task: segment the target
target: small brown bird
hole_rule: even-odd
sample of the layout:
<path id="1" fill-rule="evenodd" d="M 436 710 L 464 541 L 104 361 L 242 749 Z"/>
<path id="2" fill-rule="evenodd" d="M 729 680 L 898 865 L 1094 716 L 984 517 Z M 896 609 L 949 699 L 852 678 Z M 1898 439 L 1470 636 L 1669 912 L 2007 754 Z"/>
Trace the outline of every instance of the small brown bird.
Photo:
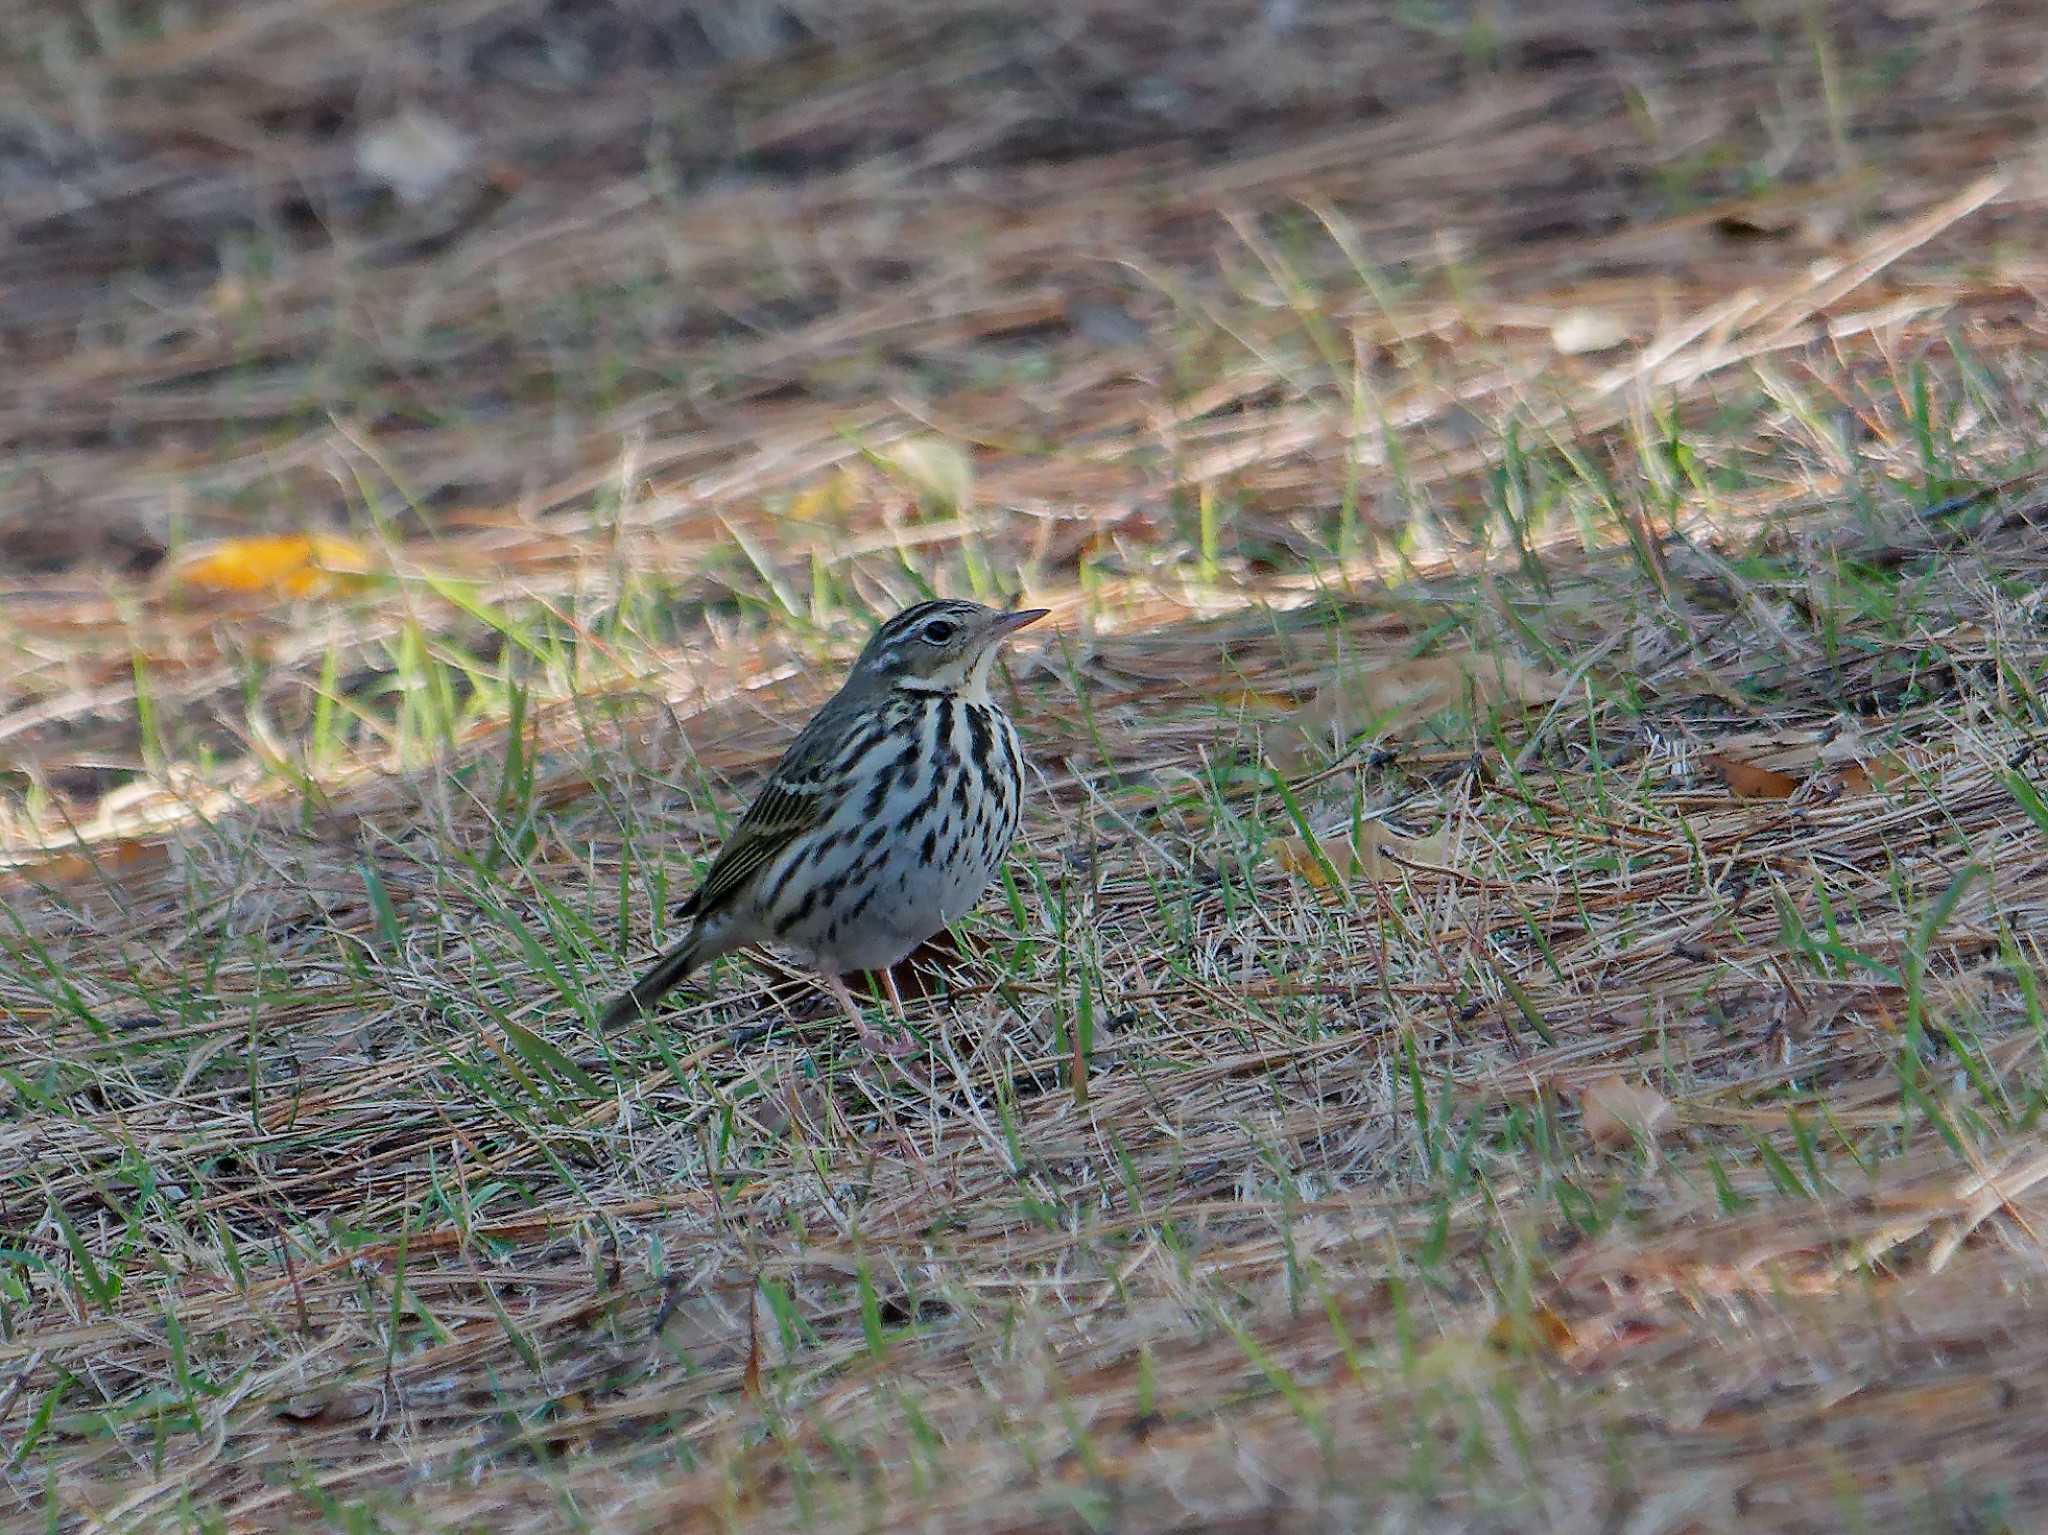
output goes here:
<path id="1" fill-rule="evenodd" d="M 1015 729 L 987 685 L 1002 640 L 1049 610 L 998 611 L 969 601 L 941 600 L 917 604 L 884 623 L 861 653 L 843 687 L 817 713 L 785 753 L 693 895 L 677 912 L 690 923 L 681 940 L 604 1014 L 602 1028 L 630 1023 L 701 965 L 752 942 L 779 942 L 808 957 L 867 1045 L 894 1054 L 911 1046 L 892 1044 L 866 1023 L 840 975 L 879 969 L 896 1001 L 886 970 L 972 907 L 1003 860 L 1019 826 L 1024 769 Z"/>

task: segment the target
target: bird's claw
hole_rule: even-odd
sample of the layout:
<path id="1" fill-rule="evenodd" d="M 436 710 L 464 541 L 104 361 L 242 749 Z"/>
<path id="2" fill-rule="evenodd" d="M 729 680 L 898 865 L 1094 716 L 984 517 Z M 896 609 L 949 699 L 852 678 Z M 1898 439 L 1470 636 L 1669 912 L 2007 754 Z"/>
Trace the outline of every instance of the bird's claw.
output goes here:
<path id="1" fill-rule="evenodd" d="M 877 1029 L 862 1019 L 858 1026 L 858 1034 L 861 1042 L 872 1051 L 898 1060 L 919 1050 L 918 1041 L 906 1029 L 899 1034 L 892 1035 Z"/>

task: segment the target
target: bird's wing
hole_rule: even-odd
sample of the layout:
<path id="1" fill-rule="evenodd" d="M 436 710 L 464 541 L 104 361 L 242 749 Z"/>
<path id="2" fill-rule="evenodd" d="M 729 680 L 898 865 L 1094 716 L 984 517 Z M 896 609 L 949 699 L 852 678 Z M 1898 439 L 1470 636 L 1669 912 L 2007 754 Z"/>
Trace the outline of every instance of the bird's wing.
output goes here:
<path id="1" fill-rule="evenodd" d="M 697 920 L 717 913 L 745 890 L 749 881 L 803 833 L 823 823 L 831 807 L 830 787 L 823 774 L 830 734 L 819 729 L 822 713 L 791 745 L 714 860 L 703 881 L 683 910 Z"/>

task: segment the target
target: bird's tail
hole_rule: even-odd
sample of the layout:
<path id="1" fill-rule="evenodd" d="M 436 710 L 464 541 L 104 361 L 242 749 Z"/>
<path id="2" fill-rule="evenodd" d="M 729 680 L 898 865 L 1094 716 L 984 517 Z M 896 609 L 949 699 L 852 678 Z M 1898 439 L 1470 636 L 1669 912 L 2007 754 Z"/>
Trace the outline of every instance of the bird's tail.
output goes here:
<path id="1" fill-rule="evenodd" d="M 682 981 L 702 962 L 716 957 L 716 951 L 708 952 L 701 928 L 693 923 L 688 933 L 606 1010 L 600 1022 L 600 1029 L 609 1032 L 638 1021 L 644 1015 L 651 1015 L 654 1005 Z"/>

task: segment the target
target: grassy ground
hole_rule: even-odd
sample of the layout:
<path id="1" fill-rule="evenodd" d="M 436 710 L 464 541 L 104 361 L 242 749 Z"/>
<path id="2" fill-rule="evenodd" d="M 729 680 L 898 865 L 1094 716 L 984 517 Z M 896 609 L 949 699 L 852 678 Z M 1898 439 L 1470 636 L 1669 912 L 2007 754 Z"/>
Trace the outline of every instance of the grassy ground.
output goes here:
<path id="1" fill-rule="evenodd" d="M 2031 4 L 1068 5 L 284 3 L 21 8 L 2 47 L 0 585 L 0 1528 L 30 1530 L 2016 1530 L 2048 1506 L 2042 1223 L 2048 1217 L 2043 545 L 2044 26 Z M 773 958 L 728 963 L 656 1024 L 605 1039 L 590 1024 L 875 615 L 934 589 L 1052 605 L 1005 678 L 1039 775 L 1017 857 L 911 1009 L 935 1093 L 852 1048 Z"/>

